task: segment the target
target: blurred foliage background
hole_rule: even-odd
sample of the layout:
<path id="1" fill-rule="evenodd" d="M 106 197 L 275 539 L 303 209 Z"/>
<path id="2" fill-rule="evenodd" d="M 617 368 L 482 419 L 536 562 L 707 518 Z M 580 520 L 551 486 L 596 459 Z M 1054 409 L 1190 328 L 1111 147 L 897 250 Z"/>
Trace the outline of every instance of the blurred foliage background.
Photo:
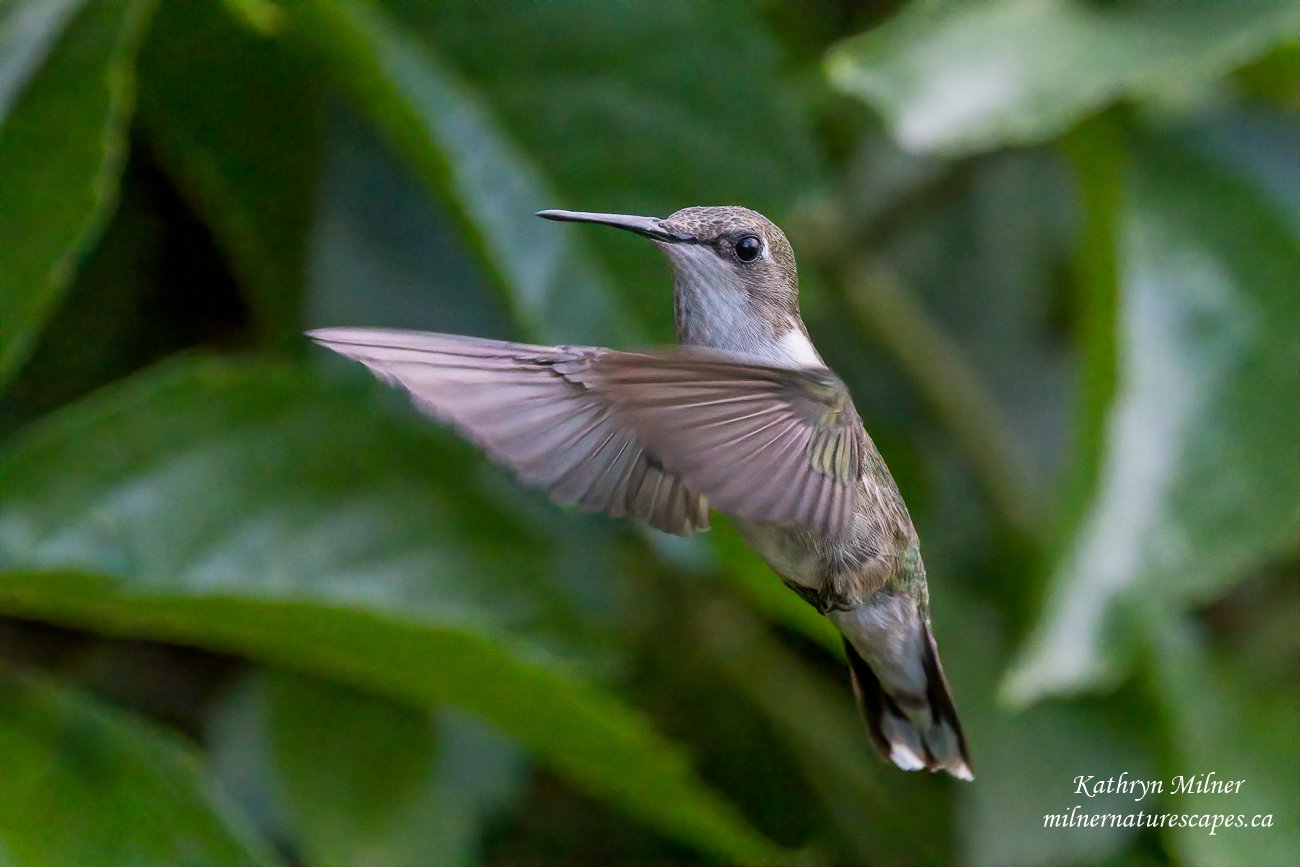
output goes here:
<path id="1" fill-rule="evenodd" d="M 1028 0 L 892 3 L 267 2 L 263 0 L 4 0 L 0 17 L 0 861 L 7 864 L 693 862 L 1292 864 L 1297 850 L 1296 164 L 1297 11 L 1293 3 Z M 672 338 L 668 270 L 651 246 L 627 235 L 543 223 L 532 211 L 555 207 L 663 215 L 685 205 L 726 203 L 758 208 L 786 229 L 800 257 L 806 320 L 829 363 L 845 377 L 915 516 L 930 572 L 936 632 L 972 746 L 977 783 L 899 773 L 872 756 L 831 631 L 722 526 L 683 541 L 549 504 L 364 373 L 307 345 L 304 327 L 377 324 L 540 341 L 639 346 Z M 1043 829 L 1044 812 L 1273 813 L 1272 829 Z M 1209 772 L 1244 782 L 1239 795 L 1079 796 L 1074 776 L 1158 778 Z"/>

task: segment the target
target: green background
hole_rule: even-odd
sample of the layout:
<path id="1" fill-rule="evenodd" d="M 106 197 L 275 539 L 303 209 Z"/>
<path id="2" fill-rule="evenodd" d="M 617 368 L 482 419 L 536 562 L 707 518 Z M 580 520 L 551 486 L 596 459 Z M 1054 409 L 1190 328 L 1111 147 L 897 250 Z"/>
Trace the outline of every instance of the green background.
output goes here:
<path id="1" fill-rule="evenodd" d="M 1293 864 L 1297 847 L 1296 165 L 1297 13 L 1293 3 L 1034 0 L 893 3 L 581 2 L 414 3 L 236 0 L 4 0 L 0 23 L 0 864 L 680 863 Z M 396 326 L 526 340 L 637 347 L 672 338 L 668 270 L 650 244 L 625 234 L 536 220 L 543 207 L 664 215 L 693 204 L 746 204 L 784 226 L 800 258 L 804 318 L 829 364 L 843 376 L 912 509 L 928 566 L 937 638 L 971 744 L 976 783 L 899 772 L 871 755 L 832 630 L 748 552 L 722 518 L 708 535 L 683 541 L 548 503 L 354 366 L 311 346 L 300 331 L 322 325 Z M 1043 816 L 1078 806 L 1085 813 L 1273 814 L 1273 828 L 1043 828 Z M 1076 775 L 1166 780 L 1164 795 L 1077 795 Z M 1237 795 L 1172 794 L 1170 777 L 1211 772 L 1243 783 Z"/>

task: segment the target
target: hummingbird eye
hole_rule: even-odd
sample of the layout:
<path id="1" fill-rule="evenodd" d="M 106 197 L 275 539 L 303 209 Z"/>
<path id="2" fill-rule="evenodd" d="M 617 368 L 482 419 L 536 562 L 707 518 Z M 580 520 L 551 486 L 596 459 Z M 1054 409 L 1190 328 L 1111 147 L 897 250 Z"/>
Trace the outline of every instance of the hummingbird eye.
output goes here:
<path id="1" fill-rule="evenodd" d="M 748 263 L 754 261 L 759 255 L 762 249 L 762 241 L 757 237 L 752 235 L 748 235 L 737 241 L 734 248 L 736 255 L 740 261 Z"/>

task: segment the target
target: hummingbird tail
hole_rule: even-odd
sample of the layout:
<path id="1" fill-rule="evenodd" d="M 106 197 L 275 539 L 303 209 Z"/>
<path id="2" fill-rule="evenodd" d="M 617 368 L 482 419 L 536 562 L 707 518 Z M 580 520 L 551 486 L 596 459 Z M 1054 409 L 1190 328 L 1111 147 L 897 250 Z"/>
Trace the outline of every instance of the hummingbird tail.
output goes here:
<path id="1" fill-rule="evenodd" d="M 882 600 L 877 598 L 840 621 L 855 695 L 875 747 L 882 757 L 905 770 L 943 770 L 962 780 L 974 780 L 965 739 L 945 677 L 928 621 L 907 597 L 889 596 Z"/>

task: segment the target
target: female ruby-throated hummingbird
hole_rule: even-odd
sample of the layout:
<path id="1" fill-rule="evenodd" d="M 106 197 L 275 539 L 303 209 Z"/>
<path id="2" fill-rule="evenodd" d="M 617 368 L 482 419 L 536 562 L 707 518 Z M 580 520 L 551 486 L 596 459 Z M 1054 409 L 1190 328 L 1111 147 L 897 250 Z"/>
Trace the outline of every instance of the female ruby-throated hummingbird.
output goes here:
<path id="1" fill-rule="evenodd" d="M 308 332 L 317 343 L 368 366 L 378 377 L 407 389 L 418 407 L 456 428 L 527 483 L 547 488 L 555 499 L 638 520 L 679 536 L 707 529 L 709 506 L 730 516 L 745 539 L 786 584 L 835 623 L 843 637 L 855 694 L 879 753 L 903 769 L 945 770 L 959 778 L 972 779 L 966 745 L 931 633 L 926 578 L 912 521 L 886 465 L 868 435 L 841 380 L 824 365 L 800 317 L 795 259 L 783 232 L 760 214 L 742 207 L 690 207 L 665 219 L 553 210 L 538 212 L 547 219 L 604 224 L 651 238 L 672 263 L 678 348 L 654 352 L 626 352 L 593 347 L 539 346 L 453 335 L 364 328 L 328 328 Z"/>

